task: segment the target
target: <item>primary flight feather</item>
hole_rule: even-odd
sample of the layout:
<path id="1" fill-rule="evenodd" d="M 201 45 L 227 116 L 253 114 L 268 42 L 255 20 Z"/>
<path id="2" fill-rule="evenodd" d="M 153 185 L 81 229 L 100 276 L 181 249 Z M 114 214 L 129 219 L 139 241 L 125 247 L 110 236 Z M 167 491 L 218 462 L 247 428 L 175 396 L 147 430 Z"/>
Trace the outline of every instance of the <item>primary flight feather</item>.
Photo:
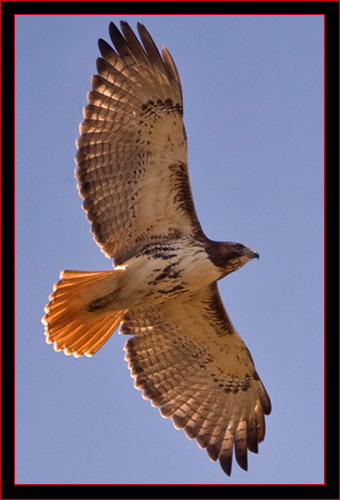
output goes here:
<path id="1" fill-rule="evenodd" d="M 247 449 L 256 453 L 265 433 L 265 416 L 271 412 L 270 400 L 256 370 L 250 353 L 233 326 L 225 310 L 218 291 L 217 281 L 259 255 L 253 250 L 239 243 L 212 241 L 205 236 L 197 217 L 190 188 L 187 159 L 187 143 L 183 120 L 182 92 L 178 72 L 171 56 L 164 46 L 160 55 L 147 29 L 138 23 L 139 40 L 126 22 L 121 22 L 121 31 L 111 22 L 109 30 L 114 49 L 103 40 L 98 40 L 102 57 L 97 60 L 98 74 L 94 76 L 77 143 L 76 172 L 78 187 L 94 238 L 106 256 L 114 260 L 114 270 L 94 272 L 63 271 L 51 294 L 43 319 L 47 343 L 54 343 L 54 348 L 67 354 L 92 356 L 120 325 L 119 333 L 132 335 L 125 345 L 126 357 L 136 385 L 164 417 L 171 417 L 175 428 L 182 428 L 190 439 L 195 438 L 213 460 L 219 459 L 223 470 L 230 476 L 233 448 L 238 464 L 247 470 Z"/>

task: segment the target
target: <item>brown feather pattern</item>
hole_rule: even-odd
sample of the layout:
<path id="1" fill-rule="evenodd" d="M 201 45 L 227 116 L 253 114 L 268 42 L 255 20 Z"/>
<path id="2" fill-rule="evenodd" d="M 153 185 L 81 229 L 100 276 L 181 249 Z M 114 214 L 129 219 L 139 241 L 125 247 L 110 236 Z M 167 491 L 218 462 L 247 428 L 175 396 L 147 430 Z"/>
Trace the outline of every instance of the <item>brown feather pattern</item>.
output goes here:
<path id="1" fill-rule="evenodd" d="M 179 234 L 201 233 L 201 228 L 197 218 L 192 198 L 188 174 L 186 137 L 182 117 L 182 94 L 178 73 L 169 52 L 164 48 L 162 57 L 144 26 L 138 25 L 143 46 L 126 23 L 122 23 L 123 34 L 111 23 L 109 33 L 117 51 L 101 39 L 98 43 L 103 57 L 97 60 L 98 75 L 92 77 L 92 90 L 88 94 L 88 104 L 84 109 L 84 120 L 80 127 L 81 137 L 77 140 L 76 171 L 79 191 L 84 200 L 83 207 L 91 224 L 95 239 L 107 256 L 115 259 L 115 264 L 122 264 L 137 249 L 154 241 L 167 241 L 175 231 Z"/>
<path id="2" fill-rule="evenodd" d="M 99 40 L 100 57 L 97 61 L 97 74 L 93 78 L 77 142 L 76 173 L 79 191 L 95 240 L 106 255 L 115 261 L 115 270 L 103 272 L 63 272 L 50 297 L 43 320 L 47 342 L 68 354 L 93 356 L 120 323 L 120 333 L 132 335 L 125 347 L 127 360 L 136 386 L 153 405 L 159 407 L 162 416 L 171 418 L 175 427 L 184 430 L 189 439 L 196 439 L 199 446 L 206 449 L 211 460 L 219 460 L 223 470 L 230 476 L 233 450 L 239 465 L 247 470 L 247 450 L 258 453 L 258 444 L 265 436 L 265 416 L 271 412 L 270 400 L 256 370 L 250 353 L 228 317 L 217 288 L 217 280 L 236 270 L 259 254 L 242 244 L 212 242 L 204 235 L 196 214 L 188 175 L 186 134 L 183 123 L 183 103 L 179 75 L 170 53 L 163 47 L 161 55 L 144 25 L 138 24 L 139 40 L 127 23 L 121 22 L 121 31 L 111 22 L 109 30 L 114 49 L 105 40 Z"/>
<path id="3" fill-rule="evenodd" d="M 124 319 L 120 332 L 134 335 L 126 344 L 126 358 L 135 381 L 135 387 L 143 391 L 143 397 L 150 400 L 154 406 L 159 406 L 162 416 L 171 417 L 175 428 L 183 428 L 189 438 L 196 439 L 200 447 L 206 448 L 209 456 L 213 460 L 219 459 L 224 471 L 229 475 L 231 471 L 232 450 L 234 446 L 237 461 L 242 468 L 247 469 L 247 450 L 258 453 L 257 443 L 264 439 L 264 415 L 270 413 L 270 401 L 263 385 L 257 375 L 254 365 L 242 340 L 234 329 L 220 301 L 217 285 L 213 284 L 206 288 L 159 305 L 136 309 L 128 312 Z M 220 327 L 221 322 L 226 328 L 222 336 Z M 205 313 L 209 304 L 209 316 Z"/>

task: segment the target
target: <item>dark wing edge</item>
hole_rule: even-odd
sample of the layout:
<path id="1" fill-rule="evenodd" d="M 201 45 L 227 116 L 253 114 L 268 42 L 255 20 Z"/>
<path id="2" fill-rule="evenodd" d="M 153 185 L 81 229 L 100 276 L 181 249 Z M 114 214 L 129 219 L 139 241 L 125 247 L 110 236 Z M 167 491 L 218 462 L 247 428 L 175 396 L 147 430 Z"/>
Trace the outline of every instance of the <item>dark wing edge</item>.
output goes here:
<path id="1" fill-rule="evenodd" d="M 265 438 L 265 416 L 271 412 L 271 404 L 266 391 L 255 369 L 250 353 L 233 327 L 225 310 L 215 283 L 188 298 L 174 299 L 156 307 L 146 308 L 128 312 L 121 327 L 120 333 L 133 334 L 125 346 L 126 356 L 132 376 L 135 380 L 135 387 L 143 391 L 143 398 L 151 400 L 152 405 L 160 408 L 160 412 L 163 417 L 171 417 L 174 425 L 177 429 L 183 429 L 189 439 L 196 439 L 199 446 L 206 449 L 211 460 L 215 461 L 219 459 L 223 471 L 230 476 L 232 461 L 232 451 L 235 450 L 236 460 L 240 467 L 247 471 L 247 450 L 258 453 L 258 444 Z"/>

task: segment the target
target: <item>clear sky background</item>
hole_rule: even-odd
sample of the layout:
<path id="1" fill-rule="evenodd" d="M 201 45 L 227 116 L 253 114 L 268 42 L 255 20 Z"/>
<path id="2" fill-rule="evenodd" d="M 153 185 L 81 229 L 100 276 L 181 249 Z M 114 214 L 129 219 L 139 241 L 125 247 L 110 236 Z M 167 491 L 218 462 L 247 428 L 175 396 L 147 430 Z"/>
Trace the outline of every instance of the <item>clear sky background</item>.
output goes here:
<path id="1" fill-rule="evenodd" d="M 314 15 L 288 16 L 164 16 L 16 16 L 16 483 L 137 483 L 314 484 L 323 482 L 323 103 L 323 17 Z M 220 290 L 229 315 L 253 355 L 259 373 L 271 397 L 273 410 L 267 421 L 267 436 L 257 455 L 249 453 L 249 472 L 242 471 L 234 461 L 231 479 L 182 431 L 178 431 L 134 389 L 122 348 L 128 338 L 115 334 L 92 359 L 67 357 L 45 343 L 40 317 L 61 269 L 106 270 L 112 266 L 92 240 L 73 176 L 76 137 L 98 54 L 97 38 L 108 38 L 109 21 L 128 20 L 134 29 L 138 20 L 146 25 L 158 46 L 166 45 L 175 59 L 181 78 L 184 96 L 184 113 L 189 149 L 189 169 L 196 208 L 204 230 L 210 239 L 242 242 L 257 250 L 261 257 L 219 283 Z"/>

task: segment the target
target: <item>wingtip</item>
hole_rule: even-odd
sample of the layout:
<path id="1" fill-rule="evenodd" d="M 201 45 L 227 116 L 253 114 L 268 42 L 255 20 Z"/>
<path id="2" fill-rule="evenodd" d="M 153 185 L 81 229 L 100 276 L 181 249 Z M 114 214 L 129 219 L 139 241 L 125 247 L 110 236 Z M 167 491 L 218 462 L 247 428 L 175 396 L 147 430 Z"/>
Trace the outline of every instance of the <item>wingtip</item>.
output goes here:
<path id="1" fill-rule="evenodd" d="M 232 458 L 230 454 L 229 453 L 227 454 L 222 454 L 219 458 L 220 464 L 222 469 L 229 477 L 231 476 L 232 462 Z"/>
<path id="2" fill-rule="evenodd" d="M 240 453 L 242 454 L 237 453 L 236 456 L 236 460 L 239 466 L 245 471 L 249 470 L 248 469 L 247 449 L 246 451 L 245 449 L 245 453 Z"/>

